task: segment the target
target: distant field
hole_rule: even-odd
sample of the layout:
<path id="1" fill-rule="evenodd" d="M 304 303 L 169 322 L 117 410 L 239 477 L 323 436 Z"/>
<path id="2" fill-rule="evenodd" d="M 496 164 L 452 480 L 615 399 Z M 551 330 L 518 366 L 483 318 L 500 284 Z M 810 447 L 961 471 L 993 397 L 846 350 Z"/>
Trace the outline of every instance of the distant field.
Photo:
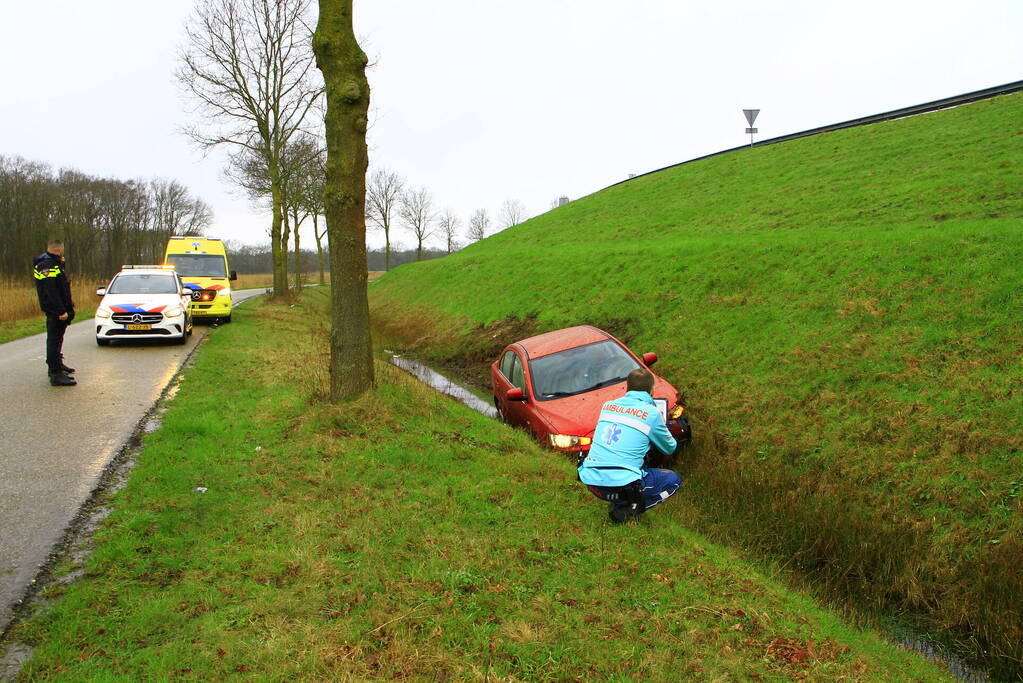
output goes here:
<path id="1" fill-rule="evenodd" d="M 658 351 L 658 370 L 687 391 L 698 440 L 683 465 L 687 494 L 700 511 L 696 526 L 732 543 L 773 555 L 844 598 L 920 620 L 933 632 L 944 631 L 970 651 L 988 650 L 987 663 L 1015 675 L 1023 666 L 1023 409 L 1023 95 L 1014 94 L 945 111 L 731 154 L 646 176 L 570 203 L 439 260 L 404 266 L 382 277 L 370 291 L 375 324 L 425 356 L 477 372 L 514 336 L 588 322 L 603 327 L 628 341 L 637 352 Z"/>
<path id="2" fill-rule="evenodd" d="M 22 337 L 45 332 L 45 317 L 40 310 L 34 282 L 27 276 L 23 278 L 0 277 L 0 343 L 5 343 Z M 76 320 L 91 318 L 100 299 L 95 294 L 96 288 L 108 284 L 72 280 L 72 298 L 76 306 Z"/>

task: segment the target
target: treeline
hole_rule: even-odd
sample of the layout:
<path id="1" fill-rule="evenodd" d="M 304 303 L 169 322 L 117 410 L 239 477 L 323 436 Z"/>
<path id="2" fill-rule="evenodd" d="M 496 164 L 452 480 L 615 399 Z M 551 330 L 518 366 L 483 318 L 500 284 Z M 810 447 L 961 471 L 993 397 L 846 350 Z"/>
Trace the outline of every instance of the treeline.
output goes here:
<path id="1" fill-rule="evenodd" d="M 231 268 L 245 274 L 264 273 L 271 273 L 273 268 L 273 257 L 270 245 L 240 245 L 229 241 L 224 244 L 228 250 Z M 315 281 L 318 276 L 318 260 L 316 251 L 302 249 L 301 254 L 302 271 L 306 277 L 306 281 Z M 390 256 L 390 268 L 419 260 L 418 249 L 391 249 Z M 385 249 L 370 249 L 367 253 L 367 265 L 369 271 L 386 271 L 387 255 Z M 446 250 L 425 248 L 422 253 L 422 260 L 437 258 L 447 255 Z M 329 259 L 325 258 L 325 270 L 329 273 Z"/>
<path id="2" fill-rule="evenodd" d="M 212 208 L 175 180 L 124 180 L 92 176 L 72 169 L 53 170 L 46 164 L 0 154 L 0 275 L 18 277 L 29 275 L 32 258 L 43 251 L 49 238 L 54 237 L 64 240 L 71 275 L 103 279 L 109 277 L 125 263 L 162 263 L 167 238 L 173 234 L 200 235 L 212 222 Z"/>

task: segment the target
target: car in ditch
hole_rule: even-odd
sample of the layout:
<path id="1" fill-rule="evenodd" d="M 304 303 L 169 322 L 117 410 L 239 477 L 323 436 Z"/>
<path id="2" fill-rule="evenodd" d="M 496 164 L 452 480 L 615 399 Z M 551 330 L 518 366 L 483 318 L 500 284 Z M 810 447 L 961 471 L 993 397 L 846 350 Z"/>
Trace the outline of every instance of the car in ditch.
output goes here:
<path id="1" fill-rule="evenodd" d="M 656 353 L 650 352 L 638 356 L 612 335 L 593 326 L 582 325 L 541 334 L 509 344 L 491 366 L 491 374 L 494 404 L 502 419 L 531 433 L 540 443 L 556 450 L 575 453 L 580 459 L 588 452 L 601 408 L 606 401 L 625 395 L 627 374 L 638 368 L 650 368 L 658 359 Z M 654 372 L 655 384 L 652 395 L 670 430 L 680 446 L 691 439 L 691 429 L 685 407 L 677 388 Z"/>
<path id="2" fill-rule="evenodd" d="M 96 344 L 105 346 L 116 340 L 137 339 L 164 339 L 184 344 L 192 332 L 191 295 L 172 266 L 146 265 L 124 265 L 107 286 L 97 289 L 97 295 L 103 297 L 95 314 Z"/>

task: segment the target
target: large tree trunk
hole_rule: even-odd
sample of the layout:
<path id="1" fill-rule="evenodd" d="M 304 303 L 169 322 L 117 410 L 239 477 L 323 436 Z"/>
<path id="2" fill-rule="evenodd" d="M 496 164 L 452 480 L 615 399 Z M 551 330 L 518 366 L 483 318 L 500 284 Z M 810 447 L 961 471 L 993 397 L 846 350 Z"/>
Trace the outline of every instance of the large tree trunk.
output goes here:
<path id="1" fill-rule="evenodd" d="M 366 140 L 370 91 L 364 70 L 369 61 L 355 39 L 352 18 L 352 0 L 320 0 L 320 13 L 313 44 L 318 66 L 323 73 L 327 98 L 326 128 L 327 154 L 325 205 L 332 274 L 331 397 L 335 401 L 359 396 L 373 385 L 373 364 L 367 291 L 367 265 L 365 239 L 365 194 L 368 159 Z"/>
<path id="2" fill-rule="evenodd" d="M 290 221 L 287 208 L 288 204 L 287 194 L 282 194 L 283 200 L 281 242 L 280 248 L 281 262 L 279 267 L 281 271 L 283 279 L 287 287 L 289 270 L 289 248 L 291 232 Z M 286 289 L 285 293 L 289 294 Z"/>
<path id="3" fill-rule="evenodd" d="M 282 224 L 284 220 L 283 200 L 279 176 L 275 168 L 270 164 L 270 178 L 272 205 L 271 247 L 273 263 L 273 289 L 275 298 L 286 298 L 288 294 L 287 271 L 287 250 L 282 255 L 281 248 Z"/>
<path id="4" fill-rule="evenodd" d="M 300 293 L 303 284 L 302 279 L 301 251 L 300 244 L 300 223 L 297 208 L 295 208 L 292 213 L 294 232 L 294 259 L 295 289 L 296 293 Z"/>
<path id="5" fill-rule="evenodd" d="M 325 285 L 325 279 L 324 256 L 322 245 L 322 240 L 318 228 L 318 216 L 314 212 L 313 217 L 314 235 L 316 243 L 319 274 L 319 285 Z"/>

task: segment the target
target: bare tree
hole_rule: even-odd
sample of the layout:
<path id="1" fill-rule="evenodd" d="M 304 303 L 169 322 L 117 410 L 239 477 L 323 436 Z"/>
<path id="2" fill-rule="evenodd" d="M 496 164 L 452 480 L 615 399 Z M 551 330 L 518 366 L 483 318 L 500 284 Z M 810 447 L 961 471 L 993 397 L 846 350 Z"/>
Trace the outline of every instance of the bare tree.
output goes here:
<path id="1" fill-rule="evenodd" d="M 519 200 L 513 199 L 509 199 L 503 203 L 499 213 L 498 220 L 502 230 L 517 225 L 525 220 L 527 216 L 525 207 Z"/>
<path id="2" fill-rule="evenodd" d="M 396 173 L 381 168 L 376 170 L 371 174 L 367 188 L 367 219 L 384 232 L 385 240 L 385 258 L 386 270 L 390 269 L 391 238 L 390 231 L 392 220 L 397 210 L 405 186 L 404 179 Z"/>
<path id="3" fill-rule="evenodd" d="M 281 248 L 285 211 L 281 173 L 282 154 L 287 143 L 301 127 L 323 90 L 316 78 L 309 46 L 310 32 L 306 19 L 310 0 L 200 0 L 193 18 L 186 28 L 187 47 L 182 50 L 177 78 L 196 105 L 196 113 L 203 117 L 203 125 L 186 129 L 186 133 L 204 149 L 225 145 L 234 150 L 262 155 L 268 172 L 272 210 L 271 237 L 274 256 L 274 288 L 277 295 L 287 295 L 287 250 Z"/>
<path id="4" fill-rule="evenodd" d="M 399 204 L 399 214 L 406 226 L 417 238 L 417 261 L 421 260 L 424 241 L 432 235 L 435 228 L 436 216 L 433 206 L 433 197 L 427 188 L 421 187 L 417 189 L 409 189 L 401 194 Z"/>
<path id="5" fill-rule="evenodd" d="M 326 236 L 327 224 L 325 220 L 321 222 L 319 218 L 325 213 L 324 199 L 326 170 L 326 151 L 324 147 L 316 157 L 313 166 L 313 173 L 309 176 L 303 199 L 313 222 L 313 233 L 317 251 L 317 259 L 319 275 L 319 284 L 325 285 L 325 270 L 323 241 Z"/>
<path id="6" fill-rule="evenodd" d="M 490 219 L 486 210 L 482 208 L 476 210 L 470 218 L 467 236 L 470 242 L 477 242 L 485 238 L 489 229 L 490 223 Z"/>
<path id="7" fill-rule="evenodd" d="M 169 235 L 201 235 L 212 222 L 212 208 L 199 198 L 193 198 L 186 187 L 175 180 L 168 181 L 159 179 L 149 182 L 152 211 L 153 228 Z"/>
<path id="8" fill-rule="evenodd" d="M 77 171 L 63 169 L 55 174 L 46 165 L 0 155 L 0 254 L 0 274 L 22 276 L 25 253 L 36 253 L 49 237 L 60 236 L 76 255 L 73 261 L 73 276 L 108 278 L 124 263 L 158 263 L 162 259 L 168 237 L 173 234 L 201 234 L 213 220 L 210 206 L 194 196 L 179 182 L 172 180 L 125 180 L 93 177 Z"/>
<path id="9" fill-rule="evenodd" d="M 287 256 L 290 237 L 293 232 L 295 244 L 294 256 L 295 287 L 301 287 L 300 230 L 302 224 L 310 215 L 308 207 L 309 203 L 310 184 L 316 182 L 316 176 L 320 176 L 319 185 L 322 189 L 322 164 L 317 158 L 325 153 L 321 141 L 311 134 L 299 132 L 282 149 L 279 162 L 279 184 L 283 215 L 282 226 L 279 235 L 279 253 Z M 250 198 L 256 201 L 272 200 L 271 174 L 264 154 L 245 150 L 232 156 L 226 175 L 236 184 L 246 190 Z M 286 260 L 283 269 L 286 278 L 288 271 Z"/>
<path id="10" fill-rule="evenodd" d="M 439 217 L 438 222 L 438 227 L 441 235 L 445 240 L 447 254 L 451 254 L 459 248 L 457 240 L 457 233 L 460 221 L 450 208 L 446 208 Z"/>
<path id="11" fill-rule="evenodd" d="M 368 163 L 366 139 L 370 90 L 365 73 L 368 60 L 353 34 L 352 0 L 320 0 L 319 20 L 313 42 L 317 62 L 326 83 L 327 105 L 326 121 L 327 157 L 325 203 L 330 249 L 332 284 L 330 385 L 332 399 L 336 401 L 361 395 L 372 387 L 374 376 L 367 290 L 366 223 L 366 174 Z"/>

